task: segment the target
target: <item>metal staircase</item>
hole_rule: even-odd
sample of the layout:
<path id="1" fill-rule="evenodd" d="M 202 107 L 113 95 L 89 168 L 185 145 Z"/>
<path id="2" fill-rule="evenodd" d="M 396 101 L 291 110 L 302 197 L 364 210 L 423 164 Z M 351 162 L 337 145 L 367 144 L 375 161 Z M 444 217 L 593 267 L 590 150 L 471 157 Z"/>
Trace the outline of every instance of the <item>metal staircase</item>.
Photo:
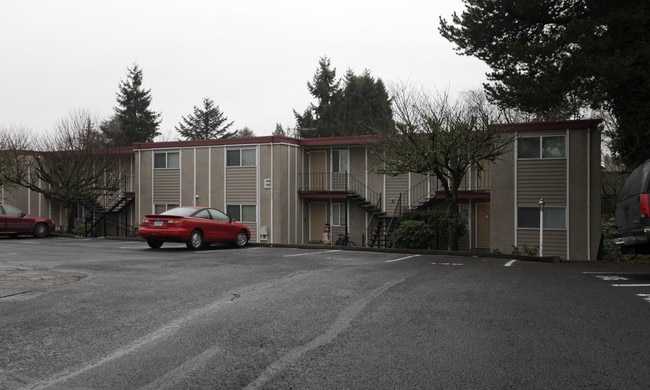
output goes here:
<path id="1" fill-rule="evenodd" d="M 390 216 L 383 213 L 377 216 L 375 223 L 374 221 L 372 232 L 368 241 L 368 247 L 386 248 L 390 247 L 391 239 L 393 233 L 398 226 L 404 212 L 419 209 L 428 206 L 435 198 L 436 192 L 431 190 L 429 179 L 425 179 L 400 194 L 394 210 Z M 411 200 L 405 203 L 404 200 Z"/>
<path id="2" fill-rule="evenodd" d="M 87 216 L 85 220 L 85 236 L 109 235 L 109 231 L 110 229 L 114 233 L 110 235 L 125 236 L 129 236 L 130 229 L 126 223 L 120 223 L 119 218 L 120 214 L 135 200 L 135 192 L 130 189 L 128 178 L 123 178 L 119 191 L 113 192 L 108 192 L 96 199 L 88 200 L 82 203 L 87 212 Z"/>

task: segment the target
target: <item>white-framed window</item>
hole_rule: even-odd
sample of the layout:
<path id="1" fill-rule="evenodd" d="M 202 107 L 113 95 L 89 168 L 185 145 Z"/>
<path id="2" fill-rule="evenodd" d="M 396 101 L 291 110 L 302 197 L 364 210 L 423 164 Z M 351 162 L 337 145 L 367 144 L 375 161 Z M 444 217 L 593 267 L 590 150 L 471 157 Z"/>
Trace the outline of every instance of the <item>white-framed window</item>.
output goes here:
<path id="1" fill-rule="evenodd" d="M 238 221 L 243 222 L 249 222 L 253 223 L 256 222 L 256 205 L 226 205 L 226 213 L 230 218 L 234 218 Z"/>
<path id="2" fill-rule="evenodd" d="M 348 153 L 348 149 L 342 149 L 338 150 L 332 150 L 332 173 L 344 173 L 348 172 L 348 160 L 349 162 Z"/>
<path id="3" fill-rule="evenodd" d="M 517 139 L 517 155 L 518 159 L 557 159 L 566 157 L 566 136 L 544 136 L 542 137 L 522 137 Z"/>
<path id="4" fill-rule="evenodd" d="M 155 152 L 154 155 L 154 168 L 159 169 L 178 169 L 180 165 L 179 152 Z"/>
<path id="5" fill-rule="evenodd" d="M 346 203 L 332 203 L 332 226 L 346 226 L 347 222 L 346 219 Z"/>
<path id="6" fill-rule="evenodd" d="M 229 149 L 226 153 L 226 166 L 256 166 L 256 149 Z"/>
<path id="7" fill-rule="evenodd" d="M 169 203 L 167 204 L 155 204 L 154 207 L 154 212 L 155 214 L 159 214 L 170 209 L 177 207 L 179 207 L 179 204 Z"/>
<path id="8" fill-rule="evenodd" d="M 544 229 L 566 229 L 566 207 L 550 207 L 546 206 L 543 211 L 544 225 Z M 539 229 L 540 223 L 540 211 L 539 207 L 517 207 L 517 221 L 518 228 L 534 228 Z"/>

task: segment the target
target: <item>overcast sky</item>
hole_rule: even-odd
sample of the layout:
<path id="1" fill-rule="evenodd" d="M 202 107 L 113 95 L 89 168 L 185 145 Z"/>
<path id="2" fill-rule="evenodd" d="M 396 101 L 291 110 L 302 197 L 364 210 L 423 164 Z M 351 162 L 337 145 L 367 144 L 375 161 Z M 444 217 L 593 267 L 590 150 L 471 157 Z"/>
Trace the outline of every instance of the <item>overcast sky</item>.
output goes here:
<path id="1" fill-rule="evenodd" d="M 397 82 L 452 92 L 480 88 L 488 68 L 476 58 L 456 55 L 452 44 L 443 39 L 437 31 L 439 15 L 449 18 L 452 13 L 463 9 L 462 0 L 367 0 L 334 0 L 322 1 L 300 0 L 189 0 L 177 1 L 155 0 L 0 0 L 0 127 L 20 127 L 36 131 L 49 131 L 60 120 L 76 110 L 87 109 L 103 120 L 113 114 L 119 82 L 127 78 L 127 68 L 137 63 L 143 71 L 143 86 L 151 91 L 151 109 L 162 114 L 161 139 L 176 139 L 175 126 L 207 97 L 214 101 L 237 129 L 248 127 L 258 135 L 270 135 L 278 122 L 286 129 L 295 127 L 294 109 L 302 113 L 312 100 L 305 84 L 313 78 L 320 57 L 327 56 L 341 78 L 349 68 L 359 75 L 365 68 L 388 85 Z"/>

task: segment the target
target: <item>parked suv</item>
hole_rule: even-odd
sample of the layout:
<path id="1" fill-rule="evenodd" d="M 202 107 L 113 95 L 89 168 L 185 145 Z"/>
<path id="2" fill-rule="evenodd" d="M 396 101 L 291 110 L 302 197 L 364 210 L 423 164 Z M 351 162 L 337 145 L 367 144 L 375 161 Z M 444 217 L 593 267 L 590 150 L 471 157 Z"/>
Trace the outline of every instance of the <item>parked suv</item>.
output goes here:
<path id="1" fill-rule="evenodd" d="M 44 237 L 55 230 L 55 224 L 53 220 L 45 218 L 28 215 L 16 207 L 4 204 L 0 204 L 0 235 L 5 235 L 16 236 L 20 234 L 27 234 L 39 238 Z"/>
<path id="2" fill-rule="evenodd" d="M 618 231 L 618 235 L 612 239 L 613 243 L 621 247 L 621 252 L 625 254 L 632 253 L 650 253 L 650 160 L 647 161 L 635 169 L 630 175 L 623 186 L 618 198 L 615 214 L 615 218 Z"/>

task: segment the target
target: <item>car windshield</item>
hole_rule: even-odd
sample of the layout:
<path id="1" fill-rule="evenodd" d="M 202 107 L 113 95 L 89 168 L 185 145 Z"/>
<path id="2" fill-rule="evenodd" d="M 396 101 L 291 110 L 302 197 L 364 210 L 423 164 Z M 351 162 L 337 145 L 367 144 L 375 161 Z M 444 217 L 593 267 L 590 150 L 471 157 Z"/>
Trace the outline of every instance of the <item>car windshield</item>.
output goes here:
<path id="1" fill-rule="evenodd" d="M 161 213 L 161 215 L 186 216 L 190 216 L 199 211 L 195 208 L 187 207 L 177 207 L 179 208 L 174 208 Z"/>

